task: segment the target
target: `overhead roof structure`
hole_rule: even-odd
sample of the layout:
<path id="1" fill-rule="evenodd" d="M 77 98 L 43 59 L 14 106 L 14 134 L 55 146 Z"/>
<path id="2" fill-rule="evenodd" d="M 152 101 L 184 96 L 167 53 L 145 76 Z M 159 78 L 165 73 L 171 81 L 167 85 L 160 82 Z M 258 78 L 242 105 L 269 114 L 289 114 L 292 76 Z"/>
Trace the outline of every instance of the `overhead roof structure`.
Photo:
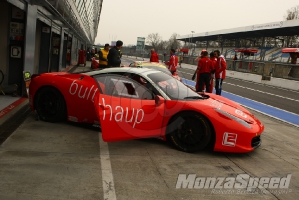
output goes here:
<path id="1" fill-rule="evenodd" d="M 77 37 L 86 42 L 90 44 L 93 44 L 95 40 L 97 34 L 100 17 L 102 8 L 103 0 L 75 0 L 30 0 L 30 5 L 38 5 L 38 14 L 41 16 L 45 16 L 51 19 L 51 23 L 53 22 L 63 27 L 72 31 Z"/>
<path id="2" fill-rule="evenodd" d="M 205 41 L 216 41 L 221 36 L 222 40 L 231 40 L 243 38 L 248 38 L 267 37 L 290 36 L 298 35 L 299 31 L 299 19 L 293 20 L 274 22 L 264 24 L 260 24 L 242 27 L 215 31 L 199 33 L 193 33 L 192 37 L 192 41 L 195 42 L 200 41 L 198 42 Z M 190 37 L 190 34 L 177 37 L 177 40 L 185 41 L 189 41 Z"/>

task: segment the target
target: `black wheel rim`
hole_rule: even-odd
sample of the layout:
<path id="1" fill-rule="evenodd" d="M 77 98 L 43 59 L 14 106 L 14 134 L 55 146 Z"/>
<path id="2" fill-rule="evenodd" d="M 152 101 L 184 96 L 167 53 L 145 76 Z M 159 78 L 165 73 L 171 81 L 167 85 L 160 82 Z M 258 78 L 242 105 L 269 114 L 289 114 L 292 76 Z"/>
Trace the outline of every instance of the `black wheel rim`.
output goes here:
<path id="1" fill-rule="evenodd" d="M 61 108 L 61 102 L 57 94 L 54 92 L 50 90 L 47 90 L 40 93 L 39 98 L 37 103 L 38 103 L 37 107 L 39 112 L 40 117 L 45 118 L 52 118 L 56 116 L 58 112 Z"/>
<path id="2" fill-rule="evenodd" d="M 200 121 L 194 117 L 189 117 L 184 119 L 185 120 L 183 124 L 178 128 L 177 132 L 177 136 L 179 140 L 185 144 L 191 144 L 189 145 L 197 144 L 204 139 L 206 129 Z"/>

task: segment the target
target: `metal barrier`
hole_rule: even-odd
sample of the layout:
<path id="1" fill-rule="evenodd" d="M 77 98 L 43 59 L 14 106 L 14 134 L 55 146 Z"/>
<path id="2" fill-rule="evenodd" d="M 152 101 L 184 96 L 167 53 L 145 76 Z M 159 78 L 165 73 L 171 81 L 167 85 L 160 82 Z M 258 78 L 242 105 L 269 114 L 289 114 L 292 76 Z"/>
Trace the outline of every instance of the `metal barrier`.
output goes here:
<path id="1" fill-rule="evenodd" d="M 282 78 L 284 79 L 299 80 L 299 65 L 283 63 L 279 63 L 266 61 L 248 60 L 238 60 L 226 59 L 227 65 L 227 69 L 230 70 L 246 73 L 250 73 L 254 74 L 261 75 L 264 80 L 264 78 L 266 79 L 270 77 Z M 192 56 L 188 56 L 183 58 L 183 63 L 193 65 L 197 65 L 197 62 L 194 60 L 198 57 Z M 130 56 L 135 56 L 141 58 L 139 57 L 150 60 L 150 54 L 132 53 L 123 54 L 125 55 Z M 168 61 L 169 59 L 169 55 L 164 56 L 163 54 L 159 54 L 159 59 L 164 61 Z"/>

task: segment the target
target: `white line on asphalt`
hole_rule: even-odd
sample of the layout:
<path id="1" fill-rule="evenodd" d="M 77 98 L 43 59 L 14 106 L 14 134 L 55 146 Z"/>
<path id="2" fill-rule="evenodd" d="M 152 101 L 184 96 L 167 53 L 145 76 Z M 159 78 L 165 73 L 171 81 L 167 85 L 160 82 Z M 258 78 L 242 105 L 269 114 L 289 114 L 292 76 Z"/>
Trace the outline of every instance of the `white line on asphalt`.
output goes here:
<path id="1" fill-rule="evenodd" d="M 225 83 L 227 84 L 238 87 L 250 90 L 257 92 L 263 93 L 265 94 L 274 96 L 290 100 L 294 101 L 299 102 L 299 100 L 294 99 L 278 95 L 262 91 L 246 87 L 230 83 Z"/>
<path id="2" fill-rule="evenodd" d="M 299 102 L 299 100 L 286 97 L 270 93 L 254 89 L 238 85 L 230 83 L 225 82 L 227 83 L 225 84 L 227 84 L 238 87 L 250 90 L 257 92 L 258 92 L 269 95 L 274 96 L 281 98 L 286 99 L 293 101 Z M 182 72 L 182 73 L 190 75 L 194 75 L 189 73 L 184 72 Z"/>
<path id="3" fill-rule="evenodd" d="M 104 199 L 107 200 L 116 200 L 115 188 L 112 171 L 109 152 L 108 145 L 108 144 L 102 140 L 102 135 L 99 131 L 99 136 L 100 156 L 102 173 L 102 181 L 103 185 Z"/>

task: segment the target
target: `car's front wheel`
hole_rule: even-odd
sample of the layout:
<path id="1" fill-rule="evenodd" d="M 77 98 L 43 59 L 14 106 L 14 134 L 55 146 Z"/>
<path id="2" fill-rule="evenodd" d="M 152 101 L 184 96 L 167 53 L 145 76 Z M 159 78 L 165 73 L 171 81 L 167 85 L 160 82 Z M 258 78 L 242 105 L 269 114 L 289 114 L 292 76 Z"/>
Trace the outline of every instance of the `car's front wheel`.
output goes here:
<path id="1" fill-rule="evenodd" d="M 60 92 L 60 91 L 53 87 L 44 87 L 39 90 L 35 96 L 35 101 L 34 99 L 35 104 L 35 108 L 40 119 L 44 121 L 53 122 L 64 121 L 66 118 L 66 104 L 63 96 Z"/>
<path id="2" fill-rule="evenodd" d="M 167 139 L 170 140 L 173 145 L 177 148 L 182 151 L 189 152 L 193 152 L 198 151 L 206 147 L 209 143 L 211 139 L 212 134 L 212 130 L 208 121 L 203 115 L 193 112 L 183 112 L 174 117 L 170 122 L 167 128 Z"/>

